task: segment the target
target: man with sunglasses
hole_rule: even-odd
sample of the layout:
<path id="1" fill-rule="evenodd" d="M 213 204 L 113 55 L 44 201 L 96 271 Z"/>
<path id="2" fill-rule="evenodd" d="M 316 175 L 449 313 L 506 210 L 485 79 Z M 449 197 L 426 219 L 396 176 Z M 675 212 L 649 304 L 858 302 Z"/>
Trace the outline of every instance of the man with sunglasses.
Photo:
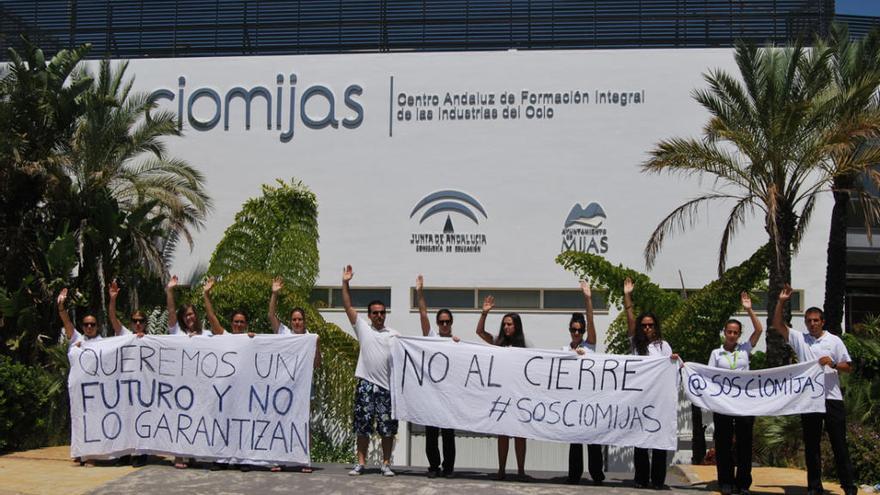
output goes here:
<path id="1" fill-rule="evenodd" d="M 441 428 L 425 425 L 426 441 L 426 454 L 429 464 L 427 478 L 434 478 L 438 475 L 449 478 L 454 477 L 454 465 L 456 452 L 455 445 L 455 430 L 450 428 Z M 436 316 L 437 330 L 432 329 L 427 313 L 427 306 L 423 290 L 424 279 L 420 273 L 416 280 L 416 292 L 423 336 L 452 338 L 457 343 L 460 339 L 452 334 L 453 315 L 450 310 L 445 308 L 438 310 Z M 438 438 L 442 434 L 443 450 L 442 472 L 440 469 L 441 463 L 438 445 Z"/>
<path id="2" fill-rule="evenodd" d="M 389 477 L 396 476 L 389 466 L 394 438 L 398 429 L 398 421 L 392 418 L 390 387 L 391 355 L 392 338 L 399 336 L 399 333 L 385 326 L 386 306 L 382 301 L 374 300 L 367 305 L 369 321 L 359 317 L 352 305 L 349 283 L 353 276 L 352 266 L 348 265 L 343 269 L 342 284 L 342 292 L 343 306 L 360 344 L 360 348 L 355 375 L 358 379 L 356 390 L 354 409 L 354 427 L 357 438 L 357 450 L 358 464 L 348 474 L 354 476 L 360 475 L 364 472 L 369 439 L 373 432 L 373 420 L 376 424 L 376 429 L 381 437 L 383 461 L 381 475 Z"/>

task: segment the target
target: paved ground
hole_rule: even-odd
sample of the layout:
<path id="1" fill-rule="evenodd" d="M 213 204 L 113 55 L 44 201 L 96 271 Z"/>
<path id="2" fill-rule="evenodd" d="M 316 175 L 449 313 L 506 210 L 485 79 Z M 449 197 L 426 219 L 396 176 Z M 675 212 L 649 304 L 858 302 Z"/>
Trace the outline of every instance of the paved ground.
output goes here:
<path id="1" fill-rule="evenodd" d="M 530 472 L 534 479 L 527 483 L 510 481 L 500 482 L 489 479 L 489 471 L 460 471 L 454 479 L 426 479 L 423 468 L 396 468 L 397 476 L 391 479 L 380 476 L 376 468 L 357 478 L 347 476 L 348 465 L 317 465 L 313 473 L 253 471 L 246 473 L 234 470 L 213 472 L 206 469 L 175 470 L 167 461 L 151 457 L 151 464 L 139 469 L 106 465 L 91 468 L 81 467 L 69 460 L 69 447 L 54 447 L 0 456 L 0 495 L 21 494 L 49 494 L 56 495 L 93 494 L 97 495 L 127 493 L 173 495 L 189 495 L 207 493 L 213 495 L 267 493 L 310 493 L 351 495 L 361 493 L 403 493 L 425 495 L 454 493 L 474 495 L 559 493 L 564 494 L 644 494 L 653 492 L 631 488 L 631 473 L 609 473 L 604 486 L 595 487 L 585 480 L 578 486 L 566 485 L 562 472 Z M 676 466 L 669 470 L 667 482 L 670 486 L 669 494 L 695 494 L 716 493 L 714 466 Z M 804 493 L 805 473 L 798 470 L 774 468 L 755 468 L 753 493 L 795 495 Z M 826 483 L 826 489 L 841 493 L 836 486 Z"/>

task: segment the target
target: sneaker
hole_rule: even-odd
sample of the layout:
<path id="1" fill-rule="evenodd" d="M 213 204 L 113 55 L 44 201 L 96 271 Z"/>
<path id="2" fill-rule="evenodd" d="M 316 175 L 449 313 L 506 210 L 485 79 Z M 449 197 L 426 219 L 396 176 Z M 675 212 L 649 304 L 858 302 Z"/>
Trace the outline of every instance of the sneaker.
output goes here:
<path id="1" fill-rule="evenodd" d="M 381 468 L 381 472 L 382 476 L 388 477 L 392 477 L 396 475 L 395 474 L 391 469 L 389 464 L 383 464 Z"/>
<path id="2" fill-rule="evenodd" d="M 351 476 L 357 476 L 362 475 L 365 467 L 364 465 L 358 464 L 348 473 Z"/>
<path id="3" fill-rule="evenodd" d="M 438 470 L 434 469 L 429 469 L 427 473 L 427 478 L 428 478 L 432 479 L 437 477 L 438 475 Z"/>

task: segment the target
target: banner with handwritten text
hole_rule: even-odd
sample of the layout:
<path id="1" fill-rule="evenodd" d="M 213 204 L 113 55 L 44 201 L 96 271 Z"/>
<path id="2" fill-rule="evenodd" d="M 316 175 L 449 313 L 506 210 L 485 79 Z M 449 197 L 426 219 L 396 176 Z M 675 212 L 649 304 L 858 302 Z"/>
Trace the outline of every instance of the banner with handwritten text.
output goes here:
<path id="1" fill-rule="evenodd" d="M 723 414 L 735 416 L 774 416 L 818 412 L 825 412 L 824 369 L 816 362 L 811 362 L 761 370 L 745 371 L 737 371 L 688 362 L 683 369 L 683 387 L 689 400 L 701 408 Z"/>
<path id="2" fill-rule="evenodd" d="M 250 460 L 283 464 L 309 463 L 309 401 L 317 336 L 313 335 L 276 336 L 272 335 L 224 335 L 191 337 L 177 336 L 114 337 L 72 348 L 69 357 L 71 368 L 68 382 L 72 420 L 71 456 L 113 456 L 134 453 L 168 454 L 234 462 Z"/>
<path id="3" fill-rule="evenodd" d="M 596 354 L 577 355 L 569 352 L 493 346 L 460 342 L 439 338 L 402 337 L 397 339 L 393 350 L 392 395 L 395 417 L 419 424 L 567 443 L 585 443 L 675 450 L 677 434 L 678 363 L 666 358 Z"/>

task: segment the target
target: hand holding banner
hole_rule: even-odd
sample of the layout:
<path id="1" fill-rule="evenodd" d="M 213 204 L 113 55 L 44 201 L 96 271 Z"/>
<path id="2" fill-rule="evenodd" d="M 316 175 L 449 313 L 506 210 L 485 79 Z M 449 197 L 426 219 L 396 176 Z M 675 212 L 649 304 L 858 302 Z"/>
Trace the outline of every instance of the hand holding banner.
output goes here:
<path id="1" fill-rule="evenodd" d="M 736 371 L 687 362 L 683 369 L 684 375 L 683 386 L 688 399 L 698 407 L 718 413 L 734 416 L 774 416 L 818 412 L 825 412 L 824 371 L 817 361 L 761 370 L 743 371 Z"/>
<path id="2" fill-rule="evenodd" d="M 71 456 L 123 455 L 130 453 L 153 453 L 234 461 L 248 460 L 287 464 L 309 463 L 309 401 L 317 336 L 231 335 L 211 337 L 157 336 L 132 336 L 104 340 L 72 348 L 69 356 L 71 367 L 68 383 L 72 417 Z"/>
<path id="3" fill-rule="evenodd" d="M 579 356 L 568 352 L 482 345 L 439 338 L 399 337 L 393 350 L 392 397 L 395 417 L 419 424 L 569 443 L 588 443 L 674 450 L 676 446 L 677 424 L 677 363 L 667 358 L 594 354 Z"/>

